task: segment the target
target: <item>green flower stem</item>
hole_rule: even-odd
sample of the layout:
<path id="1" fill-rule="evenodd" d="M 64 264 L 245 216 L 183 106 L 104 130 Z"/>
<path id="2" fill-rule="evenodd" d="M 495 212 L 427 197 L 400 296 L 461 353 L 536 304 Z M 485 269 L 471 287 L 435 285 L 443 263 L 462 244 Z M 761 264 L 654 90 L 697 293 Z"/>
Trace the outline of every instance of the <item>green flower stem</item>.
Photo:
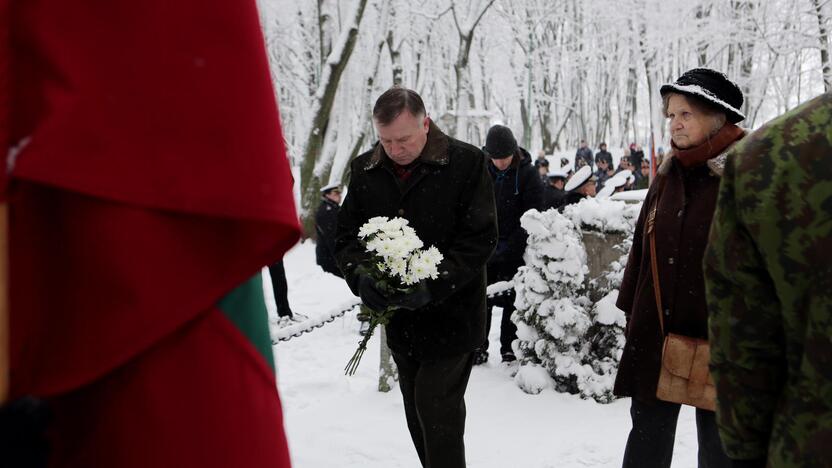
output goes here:
<path id="1" fill-rule="evenodd" d="M 387 325 L 395 310 L 394 308 L 389 308 L 384 311 L 379 313 L 374 311 L 371 314 L 370 324 L 366 334 L 360 342 L 357 349 L 345 368 L 345 375 L 351 376 L 355 373 L 367 347 L 367 345 L 374 332 L 375 328 L 379 325 Z"/>

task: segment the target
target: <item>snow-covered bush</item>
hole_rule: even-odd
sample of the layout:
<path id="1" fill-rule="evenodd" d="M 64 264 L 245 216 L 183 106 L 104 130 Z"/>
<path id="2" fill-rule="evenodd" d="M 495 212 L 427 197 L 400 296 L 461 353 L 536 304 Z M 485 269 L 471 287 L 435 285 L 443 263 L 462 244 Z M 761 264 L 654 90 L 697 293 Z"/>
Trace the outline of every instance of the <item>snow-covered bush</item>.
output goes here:
<path id="1" fill-rule="evenodd" d="M 612 386 L 623 346 L 624 314 L 614 305 L 630 246 L 632 232 L 639 207 L 615 201 L 588 199 L 565 209 L 563 215 L 554 210 L 543 212 L 531 210 L 522 217 L 521 224 L 529 234 L 528 246 L 525 253 L 525 266 L 521 267 L 514 279 L 517 294 L 512 319 L 518 326 L 518 338 L 513 344 L 521 365 L 514 382 L 527 393 L 538 393 L 551 385 L 556 391 L 576 394 L 604 403 L 612 401 Z M 612 261 L 598 278 L 590 278 L 582 230 L 605 234 L 617 234 L 624 239 L 619 245 L 610 246 L 619 256 L 618 260 Z M 545 370 L 552 381 L 541 378 L 540 371 Z M 593 304 L 592 297 L 602 298 Z"/>

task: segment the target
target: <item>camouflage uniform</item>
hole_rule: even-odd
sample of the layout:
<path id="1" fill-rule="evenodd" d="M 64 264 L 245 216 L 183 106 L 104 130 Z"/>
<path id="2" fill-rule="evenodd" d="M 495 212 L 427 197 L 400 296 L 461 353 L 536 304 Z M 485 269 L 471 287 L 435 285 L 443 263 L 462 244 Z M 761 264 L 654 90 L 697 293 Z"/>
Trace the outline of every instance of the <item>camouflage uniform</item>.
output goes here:
<path id="1" fill-rule="evenodd" d="M 717 419 L 722 440 L 729 457 L 739 460 L 758 460 L 761 467 L 831 467 L 832 459 L 832 94 L 827 93 L 772 121 L 742 141 L 728 157 L 704 263 L 707 297 L 710 315 L 711 370 L 718 392 Z"/>

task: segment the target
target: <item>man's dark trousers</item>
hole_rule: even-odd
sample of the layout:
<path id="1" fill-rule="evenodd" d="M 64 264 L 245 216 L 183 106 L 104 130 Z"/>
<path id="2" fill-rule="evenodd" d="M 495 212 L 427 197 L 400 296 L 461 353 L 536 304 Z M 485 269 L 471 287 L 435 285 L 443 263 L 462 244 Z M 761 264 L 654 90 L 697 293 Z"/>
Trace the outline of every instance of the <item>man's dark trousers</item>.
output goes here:
<path id="1" fill-rule="evenodd" d="M 410 433 L 423 467 L 428 468 L 465 468 L 464 433 L 466 413 L 464 397 L 473 364 L 473 353 L 467 353 L 451 357 L 434 360 L 417 360 L 399 353 L 392 352 L 399 374 L 399 382 L 403 397 L 407 422 Z"/>
<path id="2" fill-rule="evenodd" d="M 281 260 L 269 267 L 269 270 L 272 282 L 278 317 L 292 317 L 293 315 L 288 300 L 288 286 L 283 261 Z"/>

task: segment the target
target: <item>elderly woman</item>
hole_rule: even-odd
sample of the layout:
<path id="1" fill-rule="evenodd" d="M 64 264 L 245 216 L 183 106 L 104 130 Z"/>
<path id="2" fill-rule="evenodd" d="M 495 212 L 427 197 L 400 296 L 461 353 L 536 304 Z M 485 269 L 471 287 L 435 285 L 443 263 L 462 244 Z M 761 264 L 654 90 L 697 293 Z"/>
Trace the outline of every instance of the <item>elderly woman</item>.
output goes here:
<path id="1" fill-rule="evenodd" d="M 628 438 L 623 467 L 657 468 L 670 466 L 680 404 L 660 400 L 656 397 L 664 337 L 668 332 L 707 340 L 707 314 L 702 266 L 703 257 L 716 200 L 726 151 L 744 136 L 744 131 L 735 124 L 745 118 L 740 111 L 743 101 L 742 91 L 723 74 L 709 69 L 693 69 L 683 74 L 676 82 L 662 86 L 663 109 L 670 128 L 672 148 L 659 168 L 642 207 L 617 303 L 627 316 L 626 341 L 614 389 L 615 395 L 632 397 L 631 406 L 632 430 Z M 721 447 L 713 411 L 696 409 L 699 450 L 699 467 L 716 468 L 731 466 Z M 658 282 L 653 280 L 649 236 L 645 231 L 648 215 L 655 208 L 654 240 Z"/>

